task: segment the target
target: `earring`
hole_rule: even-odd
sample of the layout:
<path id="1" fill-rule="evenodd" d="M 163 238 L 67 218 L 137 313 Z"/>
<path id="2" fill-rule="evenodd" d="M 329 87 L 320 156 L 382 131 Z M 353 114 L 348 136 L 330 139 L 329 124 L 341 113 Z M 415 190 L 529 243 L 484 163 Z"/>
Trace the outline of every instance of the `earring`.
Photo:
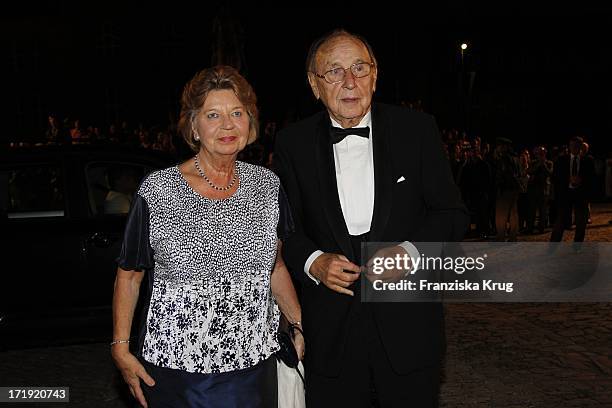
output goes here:
<path id="1" fill-rule="evenodd" d="M 200 139 L 199 134 L 198 136 L 197 132 L 194 131 L 194 137 L 193 137 L 195 141 L 199 141 Z"/>

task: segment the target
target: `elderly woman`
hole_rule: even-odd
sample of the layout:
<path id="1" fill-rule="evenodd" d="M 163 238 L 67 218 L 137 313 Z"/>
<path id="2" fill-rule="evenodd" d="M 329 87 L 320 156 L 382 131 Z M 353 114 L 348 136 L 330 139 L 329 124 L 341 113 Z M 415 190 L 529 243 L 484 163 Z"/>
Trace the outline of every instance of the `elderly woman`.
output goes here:
<path id="1" fill-rule="evenodd" d="M 143 406 L 267 407 L 276 406 L 276 362 L 272 354 L 279 349 L 276 336 L 279 319 L 279 307 L 290 323 L 300 326 L 301 312 L 290 277 L 280 255 L 280 241 L 292 228 L 290 213 L 278 178 L 267 169 L 235 160 L 238 153 L 257 137 L 258 117 L 255 95 L 250 85 L 235 69 L 224 65 L 200 71 L 184 88 L 179 126 L 184 138 L 196 155 L 180 165 L 151 173 L 142 183 L 132 203 L 119 262 L 113 300 L 114 338 L 111 344 L 112 355 L 132 393 Z M 144 271 L 151 271 L 146 318 L 141 331 L 136 358 L 129 350 L 130 329 Z M 297 330 L 294 343 L 301 358 L 304 348 L 303 339 Z"/>

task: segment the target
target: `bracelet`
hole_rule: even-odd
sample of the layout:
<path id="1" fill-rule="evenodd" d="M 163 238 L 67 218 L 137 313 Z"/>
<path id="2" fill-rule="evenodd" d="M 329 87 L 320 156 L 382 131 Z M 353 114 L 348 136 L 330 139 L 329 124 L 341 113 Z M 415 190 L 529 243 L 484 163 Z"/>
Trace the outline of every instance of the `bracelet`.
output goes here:
<path id="1" fill-rule="evenodd" d="M 129 338 L 128 340 L 112 340 L 114 341 L 110 342 L 110 346 L 112 346 L 118 344 L 128 343 L 130 342 Z"/>
<path id="2" fill-rule="evenodd" d="M 296 330 L 302 334 L 303 335 L 304 335 L 303 331 L 301 328 L 301 322 L 299 321 L 295 321 L 297 322 L 290 323 L 289 326 L 289 330 L 292 338 L 293 338 L 295 334 L 294 331 Z"/>

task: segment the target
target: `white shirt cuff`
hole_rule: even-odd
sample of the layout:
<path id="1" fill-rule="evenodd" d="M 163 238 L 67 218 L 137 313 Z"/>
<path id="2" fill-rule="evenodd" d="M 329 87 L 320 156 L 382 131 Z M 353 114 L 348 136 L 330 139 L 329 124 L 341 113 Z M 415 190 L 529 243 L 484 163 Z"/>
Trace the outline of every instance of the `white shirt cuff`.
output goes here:
<path id="1" fill-rule="evenodd" d="M 307 259 L 305 263 L 304 270 L 305 274 L 311 279 L 318 285 L 320 281 L 312 275 L 309 271 L 312 264 L 319 256 L 323 254 L 323 251 L 319 250 L 317 250 L 311 254 Z"/>
<path id="2" fill-rule="evenodd" d="M 411 260 L 416 260 L 420 258 L 420 255 L 418 250 L 411 242 L 407 241 L 406 241 L 399 244 L 398 245 L 404 249 L 407 253 Z M 414 270 L 414 263 L 410 272 L 411 273 L 417 272 Z"/>

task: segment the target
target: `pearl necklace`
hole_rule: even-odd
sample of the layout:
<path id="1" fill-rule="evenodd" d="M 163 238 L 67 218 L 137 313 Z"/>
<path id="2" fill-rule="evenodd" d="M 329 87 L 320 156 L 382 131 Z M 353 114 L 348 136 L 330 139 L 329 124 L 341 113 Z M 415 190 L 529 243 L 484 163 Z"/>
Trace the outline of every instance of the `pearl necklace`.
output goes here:
<path id="1" fill-rule="evenodd" d="M 194 158 L 195 166 L 200 176 L 214 189 L 218 191 L 226 191 L 231 189 L 237 180 L 238 167 L 236 163 L 236 165 L 233 177 L 229 184 L 227 186 L 223 187 L 216 186 L 204 173 L 200 167 L 199 162 L 199 157 L 197 153 Z"/>

